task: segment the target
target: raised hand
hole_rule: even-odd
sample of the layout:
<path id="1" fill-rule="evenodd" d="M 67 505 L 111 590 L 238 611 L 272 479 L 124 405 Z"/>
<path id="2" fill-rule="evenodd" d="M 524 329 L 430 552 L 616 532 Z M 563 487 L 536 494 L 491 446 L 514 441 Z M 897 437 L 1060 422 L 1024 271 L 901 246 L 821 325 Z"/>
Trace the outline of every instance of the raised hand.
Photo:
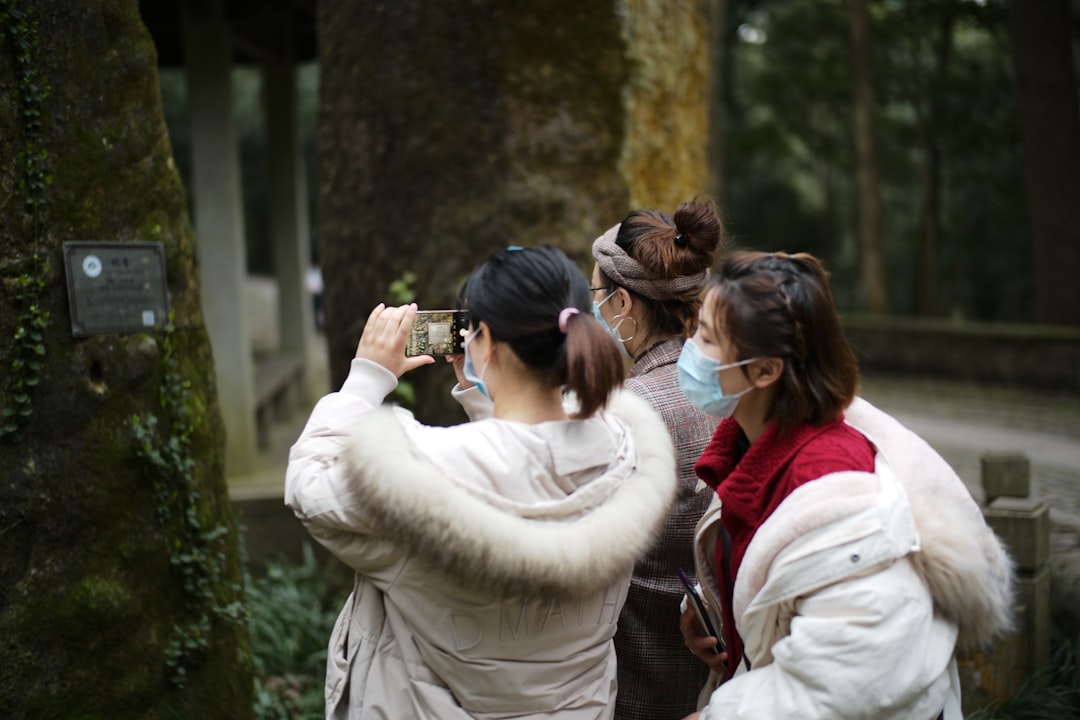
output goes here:
<path id="1" fill-rule="evenodd" d="M 398 377 L 408 371 L 420 366 L 433 363 L 434 359 L 431 355 L 406 356 L 405 351 L 409 333 L 417 308 L 416 303 L 395 307 L 388 307 L 381 303 L 370 312 L 358 344 L 355 357 L 372 361 L 384 367 Z"/>

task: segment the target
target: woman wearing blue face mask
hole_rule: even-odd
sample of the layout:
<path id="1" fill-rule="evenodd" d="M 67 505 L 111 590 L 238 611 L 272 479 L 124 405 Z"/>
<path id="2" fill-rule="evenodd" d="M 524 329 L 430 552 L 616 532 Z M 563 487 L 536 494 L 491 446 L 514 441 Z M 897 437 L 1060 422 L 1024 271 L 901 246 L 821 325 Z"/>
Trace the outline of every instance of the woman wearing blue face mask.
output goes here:
<path id="1" fill-rule="evenodd" d="M 984 645 L 1009 626 L 1012 603 L 1011 564 L 999 540 L 988 528 L 965 486 L 935 451 L 893 419 L 857 397 L 858 372 L 855 358 L 843 335 L 824 270 L 813 256 L 740 252 L 728 257 L 707 288 L 696 335 L 686 344 L 678 362 L 680 381 L 689 400 L 722 420 L 695 469 L 716 496 L 696 530 L 696 563 L 710 617 L 725 639 L 726 652 L 716 653 L 717 639 L 703 636 L 691 608 L 680 623 L 688 647 L 715 671 L 703 694 L 700 720 L 853 718 L 962 720 L 955 651 Z"/>
<path id="2" fill-rule="evenodd" d="M 380 407 L 403 373 L 434 359 L 405 357 L 405 345 L 416 307 L 376 307 L 367 321 L 349 375 L 340 391 L 321 399 L 290 454 L 284 498 L 316 538 L 356 571 L 354 590 L 342 610 L 330 641 L 326 682 L 326 717 L 462 720 L 497 717 L 609 720 L 617 688 L 613 637 L 634 560 L 647 549 L 674 495 L 674 461 L 660 420 L 644 401 L 618 390 L 624 373 L 617 349 L 589 312 L 588 282 L 563 253 L 550 247 L 500 251 L 472 273 L 461 294 L 472 320 L 464 357 L 454 364 L 463 384 L 455 389 L 473 421 L 452 427 L 426 427 L 401 408 Z"/>
<path id="3" fill-rule="evenodd" d="M 594 313 L 615 339 L 626 358 L 633 360 L 624 387 L 649 402 L 662 416 L 677 453 L 678 496 L 657 541 L 636 566 L 615 639 L 620 687 L 615 716 L 617 720 L 678 720 L 694 709 L 700 688 L 707 678 L 707 669 L 687 653 L 675 623 L 684 591 L 677 574 L 680 568 L 693 575 L 692 530 L 709 503 L 709 493 L 698 490 L 693 466 L 714 431 L 718 419 L 696 408 L 679 390 L 676 363 L 686 337 L 694 331 L 703 287 L 722 241 L 722 224 L 713 203 L 703 201 L 684 202 L 671 217 L 654 210 L 635 211 L 594 241 L 592 248 L 595 265 L 592 276 Z"/>

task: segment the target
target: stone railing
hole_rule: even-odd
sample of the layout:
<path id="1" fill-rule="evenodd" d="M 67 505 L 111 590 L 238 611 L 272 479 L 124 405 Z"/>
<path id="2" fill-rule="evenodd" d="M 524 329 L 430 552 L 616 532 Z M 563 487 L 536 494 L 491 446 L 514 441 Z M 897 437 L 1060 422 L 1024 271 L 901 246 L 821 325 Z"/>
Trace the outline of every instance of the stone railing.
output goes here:
<path id="1" fill-rule="evenodd" d="M 1031 496 L 1030 465 L 1028 458 L 1022 454 L 988 453 L 981 456 L 981 474 L 986 503 L 983 513 L 988 524 L 1005 543 L 1015 563 L 1016 581 L 1015 630 L 1007 636 L 999 638 L 985 651 L 958 657 L 963 689 L 963 703 L 965 716 L 993 701 L 1001 701 L 1016 693 L 1026 682 L 1043 680 L 1050 664 L 1051 593 L 1049 509 L 1044 502 Z"/>
<path id="2" fill-rule="evenodd" d="M 1080 327 L 1047 326 L 967 322 L 887 316 L 848 315 L 843 318 L 844 329 L 863 370 L 999 383 L 1010 385 L 1041 388 L 1080 395 Z"/>

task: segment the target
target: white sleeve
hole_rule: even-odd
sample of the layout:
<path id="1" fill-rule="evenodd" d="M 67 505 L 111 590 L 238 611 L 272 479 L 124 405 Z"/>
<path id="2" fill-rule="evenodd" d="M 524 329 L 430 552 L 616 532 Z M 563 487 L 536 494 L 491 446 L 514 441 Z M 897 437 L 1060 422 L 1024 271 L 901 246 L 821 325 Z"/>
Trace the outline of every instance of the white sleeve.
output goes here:
<path id="1" fill-rule="evenodd" d="M 871 717 L 885 719 L 937 716 L 949 694 L 949 670 L 955 645 L 955 627 L 934 616 L 931 598 L 906 559 L 873 574 L 830 585 L 794 603 L 795 614 L 790 623 L 790 631 L 772 646 L 772 662 L 733 677 L 715 690 L 701 714 L 701 720 L 729 720 L 796 717 L 807 720 Z"/>
<path id="2" fill-rule="evenodd" d="M 450 395 L 460 404 L 465 411 L 470 421 L 486 419 L 493 416 L 493 403 L 487 396 L 483 395 L 475 385 L 465 389 L 459 384 L 455 384 Z"/>
<path id="3" fill-rule="evenodd" d="M 397 379 L 390 371 L 368 360 L 354 359 L 348 376 L 340 391 L 326 395 L 317 403 L 299 437 L 290 450 L 285 482 L 284 501 L 317 537 L 326 532 L 363 532 L 368 528 L 359 505 L 353 501 L 345 464 L 338 459 L 345 445 L 348 432 L 361 417 L 380 406 L 384 398 L 396 387 Z"/>

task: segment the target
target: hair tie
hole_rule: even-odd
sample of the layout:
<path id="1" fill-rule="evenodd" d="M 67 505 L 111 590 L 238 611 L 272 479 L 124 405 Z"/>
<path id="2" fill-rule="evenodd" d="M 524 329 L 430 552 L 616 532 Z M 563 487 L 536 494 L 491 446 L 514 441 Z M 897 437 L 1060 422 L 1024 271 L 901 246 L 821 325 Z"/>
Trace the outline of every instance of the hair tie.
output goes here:
<path id="1" fill-rule="evenodd" d="M 675 244 L 680 247 L 686 247 L 687 244 L 685 240 L 684 234 L 680 232 L 677 232 L 674 239 Z"/>
<path id="2" fill-rule="evenodd" d="M 581 313 L 576 307 L 567 307 L 562 309 L 558 318 L 558 328 L 563 334 L 567 334 L 567 324 L 569 317 Z"/>

